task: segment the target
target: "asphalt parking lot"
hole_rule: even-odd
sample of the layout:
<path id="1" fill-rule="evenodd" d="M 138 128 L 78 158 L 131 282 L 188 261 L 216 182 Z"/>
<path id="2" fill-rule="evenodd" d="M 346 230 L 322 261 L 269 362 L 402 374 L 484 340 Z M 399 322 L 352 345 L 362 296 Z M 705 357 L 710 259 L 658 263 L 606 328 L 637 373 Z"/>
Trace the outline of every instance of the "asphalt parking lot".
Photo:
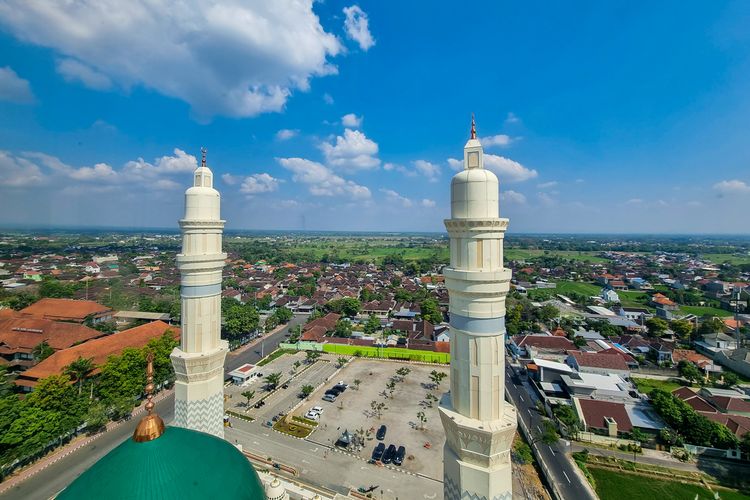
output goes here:
<path id="1" fill-rule="evenodd" d="M 448 367 L 443 365 L 422 365 L 353 358 L 350 362 L 328 383 L 312 394 L 308 401 L 293 413 L 301 416 L 313 406 L 322 406 L 324 410 L 320 418 L 318 428 L 309 436 L 308 440 L 328 445 L 334 444 L 345 429 L 354 434 L 357 430 L 364 430 L 365 446 L 360 450 L 348 450 L 359 456 L 369 459 L 376 444 L 375 433 L 382 423 L 388 427 L 384 445 L 406 446 L 406 458 L 401 467 L 411 472 L 442 480 L 442 449 L 445 439 L 436 403 L 430 408 L 422 403 L 429 392 L 438 397 L 448 389 L 447 376 L 438 389 L 430 389 L 429 373 L 434 370 L 448 373 Z M 325 391 L 334 385 L 339 379 L 350 385 L 332 404 L 321 399 Z M 391 397 L 386 389 L 386 384 L 399 368 L 405 367 L 412 371 L 397 383 Z M 386 406 L 379 419 L 371 407 L 371 401 L 384 402 Z M 427 419 L 423 431 L 417 415 L 421 410 Z M 356 379 L 361 381 L 358 389 L 353 385 Z"/>

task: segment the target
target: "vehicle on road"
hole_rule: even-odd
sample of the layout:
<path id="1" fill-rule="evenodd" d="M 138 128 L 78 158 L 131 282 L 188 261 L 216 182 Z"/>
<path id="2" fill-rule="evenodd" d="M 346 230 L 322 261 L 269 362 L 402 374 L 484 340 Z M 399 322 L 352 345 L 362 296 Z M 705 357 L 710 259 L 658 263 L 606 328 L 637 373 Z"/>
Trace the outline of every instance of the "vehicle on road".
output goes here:
<path id="1" fill-rule="evenodd" d="M 383 464 L 386 464 L 391 463 L 397 450 L 395 446 L 396 445 L 390 444 L 383 455 L 382 460 L 381 460 Z"/>
<path id="2" fill-rule="evenodd" d="M 385 451 L 385 447 L 384 443 L 378 443 L 378 444 L 375 448 L 372 454 L 372 460 L 375 461 L 381 460 Z"/>
<path id="3" fill-rule="evenodd" d="M 325 401 L 330 402 L 335 402 L 337 396 L 332 394 L 326 394 L 321 398 Z"/>
<path id="4" fill-rule="evenodd" d="M 399 446 L 393 458 L 393 463 L 398 466 L 401 466 L 405 457 L 405 447 L 403 446 Z"/>
<path id="5" fill-rule="evenodd" d="M 385 437 L 387 430 L 387 429 L 386 425 L 381 425 L 376 434 L 376 439 L 380 441 L 383 441 Z"/>

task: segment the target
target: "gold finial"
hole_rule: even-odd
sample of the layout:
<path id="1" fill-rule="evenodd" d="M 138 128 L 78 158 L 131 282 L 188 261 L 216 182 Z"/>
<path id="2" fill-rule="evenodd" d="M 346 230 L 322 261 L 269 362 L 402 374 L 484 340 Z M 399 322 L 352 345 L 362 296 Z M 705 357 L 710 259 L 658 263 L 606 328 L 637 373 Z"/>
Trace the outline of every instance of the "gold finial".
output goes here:
<path id="1" fill-rule="evenodd" d="M 145 442 L 153 440 L 159 437 L 163 434 L 165 427 L 164 422 L 158 414 L 152 413 L 155 405 L 153 401 L 153 393 L 154 389 L 153 378 L 154 369 L 153 364 L 154 357 L 153 352 L 149 352 L 147 356 L 147 368 L 146 372 L 147 378 L 147 383 L 145 387 L 146 396 L 147 401 L 145 407 L 147 413 L 138 424 L 133 435 L 133 440 L 137 442 Z M 205 153 L 204 155 L 204 163 L 205 161 Z"/>
<path id="2" fill-rule="evenodd" d="M 201 147 L 202 162 L 201 166 L 204 167 L 206 167 L 206 158 L 207 150 L 205 147 Z"/>
<path id="3" fill-rule="evenodd" d="M 474 113 L 472 113 L 471 130 L 471 139 L 476 139 L 476 131 L 475 122 Z"/>

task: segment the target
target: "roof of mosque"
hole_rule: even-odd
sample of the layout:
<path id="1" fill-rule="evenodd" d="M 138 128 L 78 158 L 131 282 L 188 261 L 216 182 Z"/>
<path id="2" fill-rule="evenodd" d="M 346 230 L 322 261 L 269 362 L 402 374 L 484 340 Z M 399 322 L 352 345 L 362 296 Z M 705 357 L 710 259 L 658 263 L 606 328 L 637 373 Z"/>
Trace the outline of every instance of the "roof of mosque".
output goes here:
<path id="1" fill-rule="evenodd" d="M 140 442 L 128 439 L 97 462 L 80 476 L 56 497 L 60 500 L 67 499 L 91 500 L 106 498 L 110 500 L 129 499 L 179 499 L 183 500 L 216 498 L 218 493 L 224 499 L 266 500 L 263 487 L 254 469 L 247 459 L 236 447 L 224 440 L 209 434 L 177 427 L 167 427 L 162 435 L 152 441 Z"/>

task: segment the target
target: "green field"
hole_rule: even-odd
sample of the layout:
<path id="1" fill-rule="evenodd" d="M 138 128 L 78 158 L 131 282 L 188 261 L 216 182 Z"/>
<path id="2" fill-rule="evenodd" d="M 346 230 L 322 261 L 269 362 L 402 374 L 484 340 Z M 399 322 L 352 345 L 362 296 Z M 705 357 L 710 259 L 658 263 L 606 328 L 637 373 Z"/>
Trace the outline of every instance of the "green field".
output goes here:
<path id="1" fill-rule="evenodd" d="M 592 296 L 599 295 L 601 291 L 601 286 L 588 283 L 568 281 L 557 282 L 557 286 L 554 290 L 555 293 L 565 295 L 572 292 L 582 294 L 588 296 Z"/>
<path id="2" fill-rule="evenodd" d="M 703 500 L 711 500 L 715 497 L 710 491 L 701 486 L 693 484 L 685 484 L 661 478 L 657 478 L 588 466 L 589 470 L 596 481 L 596 492 L 601 500 L 619 500 L 625 498 L 632 500 L 651 500 L 655 499 L 688 500 L 698 499 Z M 731 500 L 747 499 L 748 497 L 736 491 L 720 490 L 720 499 Z"/>
<path id="3" fill-rule="evenodd" d="M 678 382 L 674 379 L 666 380 L 659 380 L 643 378 L 631 377 L 631 379 L 637 387 L 640 392 L 647 394 L 649 394 L 652 389 L 661 389 L 665 391 L 670 392 L 684 385 Z"/>
<path id="4" fill-rule="evenodd" d="M 732 316 L 732 312 L 722 309 L 712 307 L 692 306 L 688 306 L 684 305 L 679 308 L 685 314 L 695 314 L 696 316 L 701 317 L 708 314 L 713 316 L 726 317 Z"/>
<path id="5" fill-rule="evenodd" d="M 450 355 L 447 353 L 443 353 L 401 348 L 382 348 L 363 346 L 357 346 L 334 344 L 327 343 L 323 345 L 323 351 L 336 354 L 349 355 L 359 355 L 363 357 L 394 359 L 407 359 L 413 361 L 417 361 L 437 363 L 442 363 L 446 364 L 450 362 Z"/>
<path id="6" fill-rule="evenodd" d="M 530 260 L 540 256 L 561 257 L 567 259 L 595 263 L 599 263 L 608 262 L 608 260 L 598 256 L 599 252 L 573 251 L 549 250 L 521 249 L 515 248 L 509 248 L 504 250 L 504 257 L 506 261 L 515 260 Z"/>
<path id="7" fill-rule="evenodd" d="M 722 254 L 718 253 L 714 254 L 708 253 L 710 254 L 702 254 L 701 257 L 712 262 L 716 264 L 722 264 L 727 262 L 733 265 L 750 264 L 750 255 L 726 254 Z"/>

